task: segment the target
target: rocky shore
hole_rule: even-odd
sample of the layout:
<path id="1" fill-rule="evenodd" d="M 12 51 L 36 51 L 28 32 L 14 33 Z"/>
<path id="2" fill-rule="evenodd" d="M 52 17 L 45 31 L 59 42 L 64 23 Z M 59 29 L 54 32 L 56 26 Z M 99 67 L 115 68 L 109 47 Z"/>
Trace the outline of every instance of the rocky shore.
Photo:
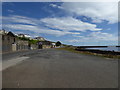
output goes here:
<path id="1" fill-rule="evenodd" d="M 114 55 L 120 55 L 120 52 L 114 51 L 112 51 L 100 50 L 95 49 L 97 50 L 93 49 L 89 49 L 81 48 L 75 48 L 75 50 L 80 51 L 87 51 L 93 53 L 101 54 Z"/>
<path id="2" fill-rule="evenodd" d="M 69 51 L 82 54 L 86 54 L 100 56 L 110 58 L 118 58 L 116 59 L 120 58 L 120 52 L 115 51 L 111 51 L 99 50 L 95 49 L 97 50 L 93 49 L 90 49 L 82 48 L 71 46 L 66 46 L 62 48 L 58 48 L 60 49 Z"/>

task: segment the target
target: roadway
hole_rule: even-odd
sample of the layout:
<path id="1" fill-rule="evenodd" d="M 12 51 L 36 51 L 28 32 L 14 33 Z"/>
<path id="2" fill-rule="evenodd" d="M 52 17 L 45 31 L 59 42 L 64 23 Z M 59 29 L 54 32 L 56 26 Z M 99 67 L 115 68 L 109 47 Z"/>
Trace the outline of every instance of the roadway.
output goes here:
<path id="1" fill-rule="evenodd" d="M 74 53 L 68 51 L 53 49 L 42 49 L 44 50 L 39 50 L 29 51 L 19 52 L 7 54 L 3 54 L 3 62 L 6 62 L 11 61 L 16 58 L 28 57 L 30 57 L 25 59 L 20 61 L 20 62 L 10 66 L 6 68 L 2 71 L 2 78 L 3 88 L 117 88 L 118 86 L 118 60 L 111 59 L 97 56 L 87 55 L 80 54 Z"/>

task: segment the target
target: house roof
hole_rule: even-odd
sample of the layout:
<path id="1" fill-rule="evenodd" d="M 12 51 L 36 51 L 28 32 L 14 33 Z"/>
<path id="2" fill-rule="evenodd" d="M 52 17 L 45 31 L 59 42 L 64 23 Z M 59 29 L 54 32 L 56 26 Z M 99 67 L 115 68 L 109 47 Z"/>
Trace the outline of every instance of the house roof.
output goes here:
<path id="1" fill-rule="evenodd" d="M 8 35 L 14 37 L 16 36 L 11 32 L 8 32 L 7 36 Z"/>

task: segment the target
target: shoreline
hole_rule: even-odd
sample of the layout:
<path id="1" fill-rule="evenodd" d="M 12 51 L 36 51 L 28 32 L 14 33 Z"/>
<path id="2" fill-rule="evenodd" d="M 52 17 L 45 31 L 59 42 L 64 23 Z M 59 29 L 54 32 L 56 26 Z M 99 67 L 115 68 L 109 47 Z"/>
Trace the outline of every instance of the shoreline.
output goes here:
<path id="1" fill-rule="evenodd" d="M 87 51 L 92 53 L 103 54 L 116 55 L 120 55 L 120 52 L 118 51 L 113 51 L 115 50 L 111 51 L 109 50 L 105 50 L 93 49 L 81 48 L 75 48 L 75 50 L 80 51 Z"/>
<path id="2" fill-rule="evenodd" d="M 112 58 L 119 59 L 120 57 L 120 52 L 112 51 L 99 50 L 89 49 L 83 48 L 79 48 L 72 46 L 64 46 L 66 47 L 58 48 L 60 50 L 65 50 L 70 51 L 76 53 L 90 55 L 100 56 L 103 57 Z"/>

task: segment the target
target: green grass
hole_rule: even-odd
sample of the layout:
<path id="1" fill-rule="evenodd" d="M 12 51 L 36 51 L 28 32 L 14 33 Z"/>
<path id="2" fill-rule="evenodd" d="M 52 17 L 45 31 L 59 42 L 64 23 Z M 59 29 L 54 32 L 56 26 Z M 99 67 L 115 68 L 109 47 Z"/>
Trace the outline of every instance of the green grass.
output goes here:
<path id="1" fill-rule="evenodd" d="M 21 40 L 29 41 L 29 38 L 23 37 L 16 37 Z"/>
<path id="2" fill-rule="evenodd" d="M 29 43 L 32 44 L 37 44 L 39 40 L 29 40 Z"/>
<path id="3" fill-rule="evenodd" d="M 111 58 L 120 59 L 120 55 L 113 55 L 103 54 L 99 54 L 86 51 L 78 51 L 74 49 L 76 48 L 72 47 L 69 47 L 65 46 L 67 47 L 57 48 L 55 49 L 61 50 L 65 50 L 76 53 L 80 54 L 89 55 L 93 55 L 102 57 Z"/>
<path id="4" fill-rule="evenodd" d="M 29 38 L 23 37 L 16 37 L 21 40 L 28 41 L 30 45 L 31 44 L 37 44 L 39 40 L 30 40 Z"/>

